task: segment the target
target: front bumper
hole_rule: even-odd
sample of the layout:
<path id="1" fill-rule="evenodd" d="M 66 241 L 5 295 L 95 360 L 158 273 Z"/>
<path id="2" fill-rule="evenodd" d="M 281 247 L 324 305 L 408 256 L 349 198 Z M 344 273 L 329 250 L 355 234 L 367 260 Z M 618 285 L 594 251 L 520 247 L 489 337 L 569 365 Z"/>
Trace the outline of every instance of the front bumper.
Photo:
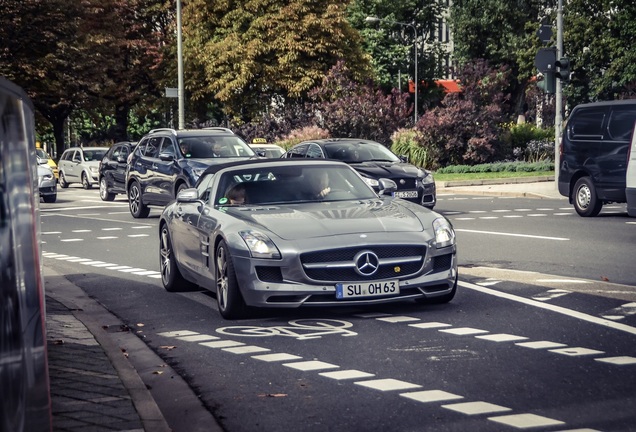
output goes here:
<path id="1" fill-rule="evenodd" d="M 300 261 L 300 253 L 283 253 L 284 258 L 280 260 L 253 259 L 247 256 L 232 256 L 237 278 L 245 303 L 250 306 L 262 307 L 293 308 L 315 306 L 339 306 L 368 305 L 390 303 L 414 299 L 432 298 L 449 294 L 454 288 L 457 275 L 456 245 L 438 249 L 434 245 L 428 244 L 427 253 L 419 270 L 408 276 L 392 278 L 399 280 L 400 294 L 396 296 L 357 298 L 340 300 L 336 299 L 336 283 L 351 282 L 346 280 L 320 281 L 309 279 Z M 377 279 L 378 282 L 387 279 Z"/>

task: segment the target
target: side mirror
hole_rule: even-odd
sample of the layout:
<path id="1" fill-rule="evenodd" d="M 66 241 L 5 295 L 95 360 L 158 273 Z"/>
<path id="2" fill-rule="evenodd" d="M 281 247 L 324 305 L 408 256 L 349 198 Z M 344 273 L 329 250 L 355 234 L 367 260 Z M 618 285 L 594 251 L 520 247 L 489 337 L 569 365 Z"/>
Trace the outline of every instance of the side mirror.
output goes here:
<path id="1" fill-rule="evenodd" d="M 122 157 L 123 156 L 118 156 L 117 158 L 117 162 L 120 163 L 125 163 L 127 162 L 126 158 Z"/>
<path id="2" fill-rule="evenodd" d="M 400 160 L 404 163 L 408 163 L 408 155 L 400 155 L 398 156 Z"/>
<path id="3" fill-rule="evenodd" d="M 176 159 L 172 153 L 162 153 L 160 154 L 159 155 L 159 159 L 162 161 L 172 161 Z"/>
<path id="4" fill-rule="evenodd" d="M 48 164 L 48 160 L 43 158 L 37 157 L 37 161 L 38 165 L 43 165 Z"/>
<path id="5" fill-rule="evenodd" d="M 264 157 L 262 158 L 266 157 L 266 152 L 261 150 L 260 151 L 256 151 L 256 154 L 260 157 Z"/>
<path id="6" fill-rule="evenodd" d="M 392 195 L 396 190 L 397 192 L 397 185 L 393 180 L 386 178 L 381 178 L 378 180 L 379 186 L 379 194 L 382 195 Z"/>
<path id="7" fill-rule="evenodd" d="M 198 190 L 195 188 L 187 188 L 189 189 L 184 189 L 182 190 L 178 193 L 176 198 L 178 203 L 190 203 L 197 202 L 199 199 L 198 194 Z"/>

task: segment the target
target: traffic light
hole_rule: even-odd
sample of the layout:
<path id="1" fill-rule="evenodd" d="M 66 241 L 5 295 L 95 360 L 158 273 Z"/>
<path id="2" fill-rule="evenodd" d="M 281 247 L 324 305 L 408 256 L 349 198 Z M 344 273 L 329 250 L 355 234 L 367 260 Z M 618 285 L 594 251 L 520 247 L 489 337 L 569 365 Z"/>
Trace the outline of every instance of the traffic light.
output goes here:
<path id="1" fill-rule="evenodd" d="M 549 94 L 554 94 L 556 89 L 556 81 L 555 72 L 551 71 L 547 72 L 538 74 L 536 79 L 537 79 L 536 85 L 546 93 Z"/>
<path id="2" fill-rule="evenodd" d="M 559 79 L 564 83 L 569 82 L 570 78 L 570 61 L 568 58 L 562 57 L 554 64 L 560 70 L 556 74 Z"/>

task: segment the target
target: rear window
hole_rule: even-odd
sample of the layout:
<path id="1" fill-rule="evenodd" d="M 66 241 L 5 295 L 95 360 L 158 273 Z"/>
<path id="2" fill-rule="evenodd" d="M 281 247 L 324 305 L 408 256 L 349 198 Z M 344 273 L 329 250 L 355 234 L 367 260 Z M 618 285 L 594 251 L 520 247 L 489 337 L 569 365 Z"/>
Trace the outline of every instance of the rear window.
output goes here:
<path id="1" fill-rule="evenodd" d="M 608 122 L 608 134 L 611 139 L 619 141 L 628 141 L 631 135 L 632 129 L 636 120 L 636 106 L 618 106 L 613 109 Z"/>

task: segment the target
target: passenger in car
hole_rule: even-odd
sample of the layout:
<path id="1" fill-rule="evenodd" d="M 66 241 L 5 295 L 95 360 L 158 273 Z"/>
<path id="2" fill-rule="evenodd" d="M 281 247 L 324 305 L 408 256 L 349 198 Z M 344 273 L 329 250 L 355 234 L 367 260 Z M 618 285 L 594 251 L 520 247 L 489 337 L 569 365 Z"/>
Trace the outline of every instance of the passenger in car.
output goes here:
<path id="1" fill-rule="evenodd" d="M 306 178 L 303 184 L 304 189 L 302 199 L 315 200 L 313 199 L 322 200 L 332 191 L 329 185 L 329 176 L 326 170 L 310 170 L 305 174 Z"/>
<path id="2" fill-rule="evenodd" d="M 226 197 L 231 205 L 243 205 L 247 203 L 246 196 L 246 191 L 245 184 L 239 183 L 229 188 L 226 194 Z"/>

